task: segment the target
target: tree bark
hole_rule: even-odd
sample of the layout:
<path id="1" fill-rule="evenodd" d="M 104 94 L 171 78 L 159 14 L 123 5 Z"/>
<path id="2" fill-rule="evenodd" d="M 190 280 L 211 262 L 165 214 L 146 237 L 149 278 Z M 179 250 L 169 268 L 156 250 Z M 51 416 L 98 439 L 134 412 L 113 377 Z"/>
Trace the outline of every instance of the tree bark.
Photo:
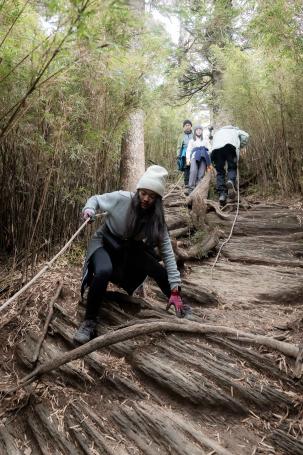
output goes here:
<path id="1" fill-rule="evenodd" d="M 207 172 L 204 177 L 199 183 L 190 195 L 188 199 L 188 204 L 191 205 L 192 210 L 191 211 L 191 215 L 194 227 L 198 230 L 200 229 L 205 230 L 205 218 L 207 210 L 207 205 L 206 201 L 208 196 L 209 188 L 211 180 L 211 172 Z"/>
<path id="2" fill-rule="evenodd" d="M 128 129 L 123 138 L 122 143 L 120 167 L 120 182 L 121 188 L 127 191 L 135 191 L 137 183 L 145 170 L 144 130 L 144 112 L 142 108 L 137 108 L 129 113 L 128 123 Z M 140 18 L 144 14 L 145 6 L 144 0 L 127 0 L 129 8 L 135 16 Z M 132 50 L 138 48 L 140 37 L 137 32 L 132 38 L 130 46 Z"/>
<path id="3" fill-rule="evenodd" d="M 144 111 L 141 109 L 137 109 L 129 114 L 129 127 L 123 139 L 122 144 L 120 168 L 120 176 L 121 188 L 127 191 L 135 191 L 137 183 L 139 179 L 145 171 L 145 162 L 144 139 Z"/>

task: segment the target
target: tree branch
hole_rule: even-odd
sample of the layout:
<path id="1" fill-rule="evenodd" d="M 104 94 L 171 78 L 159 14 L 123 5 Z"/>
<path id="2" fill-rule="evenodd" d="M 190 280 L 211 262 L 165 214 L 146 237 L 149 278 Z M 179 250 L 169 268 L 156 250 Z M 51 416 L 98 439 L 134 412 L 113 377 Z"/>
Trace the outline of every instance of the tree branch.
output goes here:
<path id="1" fill-rule="evenodd" d="M 185 320 L 177 320 L 174 322 L 166 321 L 152 322 L 140 324 L 120 329 L 98 337 L 94 339 L 82 346 L 76 348 L 69 352 L 65 352 L 49 361 L 47 361 L 36 368 L 26 376 L 22 378 L 19 384 L 9 389 L 2 389 L 1 392 L 6 394 L 15 392 L 21 388 L 30 384 L 43 374 L 48 373 L 74 360 L 81 358 L 90 353 L 96 350 L 143 335 L 159 332 L 180 332 L 204 335 L 211 333 L 217 333 L 229 336 L 247 338 L 251 343 L 266 346 L 278 351 L 290 357 L 297 358 L 299 350 L 298 346 L 290 343 L 280 341 L 273 338 L 261 335 L 257 335 L 228 327 L 222 326 L 202 324 L 202 323 Z"/>

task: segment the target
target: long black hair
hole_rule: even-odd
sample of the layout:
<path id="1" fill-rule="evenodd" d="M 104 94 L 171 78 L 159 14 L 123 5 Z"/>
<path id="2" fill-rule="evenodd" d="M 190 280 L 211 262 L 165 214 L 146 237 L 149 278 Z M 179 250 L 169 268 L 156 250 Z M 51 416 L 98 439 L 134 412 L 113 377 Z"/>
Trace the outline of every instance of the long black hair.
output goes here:
<path id="1" fill-rule="evenodd" d="M 165 222 L 162 199 L 158 194 L 153 204 L 150 208 L 144 209 L 141 208 L 141 203 L 138 190 L 132 198 L 127 217 L 127 222 L 126 237 L 129 239 L 135 239 L 139 236 L 145 239 L 148 245 L 153 246 L 158 246 L 163 239 L 166 226 Z"/>

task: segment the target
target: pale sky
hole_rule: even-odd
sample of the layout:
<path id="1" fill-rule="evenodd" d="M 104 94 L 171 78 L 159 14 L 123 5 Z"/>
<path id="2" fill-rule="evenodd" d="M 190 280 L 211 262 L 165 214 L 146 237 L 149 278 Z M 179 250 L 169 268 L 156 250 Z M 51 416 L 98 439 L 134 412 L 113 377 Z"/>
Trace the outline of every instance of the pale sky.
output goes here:
<path id="1" fill-rule="evenodd" d="M 180 24 L 178 19 L 174 16 L 170 16 L 170 18 L 168 18 L 159 13 L 158 11 L 153 9 L 151 12 L 154 19 L 162 24 L 171 37 L 172 41 L 176 44 L 178 44 L 179 37 L 180 31 Z"/>

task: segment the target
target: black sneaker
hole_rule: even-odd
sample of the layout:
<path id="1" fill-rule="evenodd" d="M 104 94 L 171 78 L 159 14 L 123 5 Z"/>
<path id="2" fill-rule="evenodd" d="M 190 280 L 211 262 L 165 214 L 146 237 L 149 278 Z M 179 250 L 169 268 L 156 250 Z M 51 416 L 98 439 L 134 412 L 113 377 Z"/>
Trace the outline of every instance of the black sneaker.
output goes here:
<path id="1" fill-rule="evenodd" d="M 234 185 L 232 181 L 230 180 L 228 180 L 226 184 L 228 191 L 228 197 L 232 200 L 234 200 L 236 197 L 236 193 Z"/>
<path id="2" fill-rule="evenodd" d="M 97 322 L 93 320 L 84 320 L 75 334 L 73 339 L 76 343 L 80 344 L 84 344 L 88 342 L 93 339 L 96 335 L 96 330 Z"/>
<path id="3" fill-rule="evenodd" d="M 227 198 L 226 193 L 222 192 L 221 194 L 220 192 L 219 198 L 219 202 L 221 206 L 225 205 L 226 201 Z"/>

